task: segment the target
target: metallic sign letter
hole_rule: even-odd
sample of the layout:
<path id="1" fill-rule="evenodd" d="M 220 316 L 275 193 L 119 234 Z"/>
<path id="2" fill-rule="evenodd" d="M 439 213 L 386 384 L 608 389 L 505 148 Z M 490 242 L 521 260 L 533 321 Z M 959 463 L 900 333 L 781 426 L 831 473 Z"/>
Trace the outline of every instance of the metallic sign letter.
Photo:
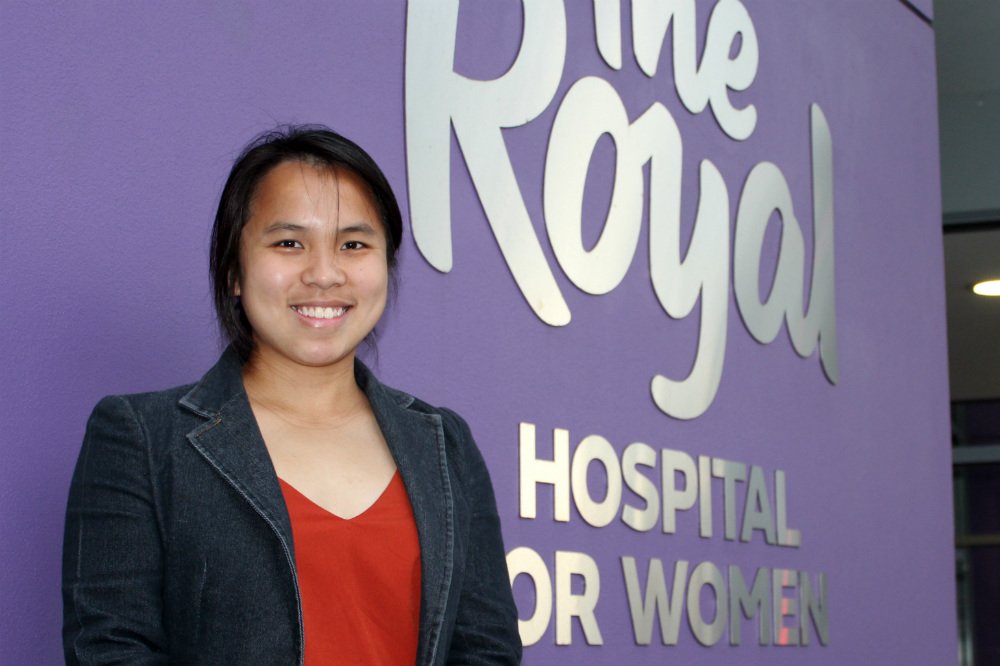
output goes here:
<path id="1" fill-rule="evenodd" d="M 571 314 L 547 263 L 521 195 L 501 129 L 525 125 L 544 111 L 554 97 L 563 69 L 567 35 L 563 2 L 523 0 L 524 24 L 521 46 L 515 62 L 503 76 L 491 81 L 472 80 L 453 71 L 459 0 L 410 0 L 407 15 L 405 93 L 406 141 L 411 224 L 416 244 L 429 263 L 439 271 L 448 272 L 452 269 L 450 135 L 453 127 L 488 221 L 511 273 L 534 313 L 547 324 L 559 326 L 569 323 Z"/>

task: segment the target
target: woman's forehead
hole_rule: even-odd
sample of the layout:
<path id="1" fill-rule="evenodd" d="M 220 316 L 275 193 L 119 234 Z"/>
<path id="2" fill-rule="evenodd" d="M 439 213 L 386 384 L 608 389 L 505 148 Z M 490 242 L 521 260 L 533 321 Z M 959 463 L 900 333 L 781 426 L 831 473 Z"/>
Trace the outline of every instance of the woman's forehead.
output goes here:
<path id="1" fill-rule="evenodd" d="M 252 197 L 248 225 L 269 224 L 285 216 L 299 220 L 324 218 L 337 220 L 346 214 L 345 224 L 351 224 L 364 220 L 384 233 L 384 225 L 370 187 L 358 174 L 347 168 L 296 160 L 288 160 L 278 164 L 262 177 Z"/>

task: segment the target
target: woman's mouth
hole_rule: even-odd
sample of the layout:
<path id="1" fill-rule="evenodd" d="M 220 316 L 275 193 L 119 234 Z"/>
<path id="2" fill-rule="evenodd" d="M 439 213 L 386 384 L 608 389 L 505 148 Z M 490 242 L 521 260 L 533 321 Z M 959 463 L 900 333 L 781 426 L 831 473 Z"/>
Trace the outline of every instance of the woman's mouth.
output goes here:
<path id="1" fill-rule="evenodd" d="M 348 308 L 343 306 L 339 307 L 325 307 L 303 306 L 291 306 L 291 309 L 304 316 L 319 319 L 332 319 L 340 317 L 344 315 Z"/>

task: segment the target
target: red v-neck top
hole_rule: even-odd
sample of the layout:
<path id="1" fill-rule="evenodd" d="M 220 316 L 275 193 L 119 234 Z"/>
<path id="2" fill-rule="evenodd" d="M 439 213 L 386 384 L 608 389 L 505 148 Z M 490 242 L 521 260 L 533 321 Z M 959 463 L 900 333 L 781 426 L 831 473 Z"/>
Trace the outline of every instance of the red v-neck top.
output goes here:
<path id="1" fill-rule="evenodd" d="M 410 665 L 415 662 L 419 623 L 420 591 L 420 558 L 418 537 L 411 506 L 398 470 L 382 494 L 370 508 L 352 519 L 343 519 L 317 505 L 284 481 L 280 482 L 291 521 L 305 633 L 305 666 L 348 665 Z"/>

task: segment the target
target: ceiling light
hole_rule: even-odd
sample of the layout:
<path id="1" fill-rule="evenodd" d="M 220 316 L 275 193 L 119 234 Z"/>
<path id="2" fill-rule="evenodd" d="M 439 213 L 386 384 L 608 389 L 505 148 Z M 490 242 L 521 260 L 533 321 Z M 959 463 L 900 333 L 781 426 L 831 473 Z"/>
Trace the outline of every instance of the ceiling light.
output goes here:
<path id="1" fill-rule="evenodd" d="M 975 294 L 983 296 L 1000 296 L 1000 279 L 994 279 L 990 280 L 982 281 L 973 285 L 972 290 Z"/>

